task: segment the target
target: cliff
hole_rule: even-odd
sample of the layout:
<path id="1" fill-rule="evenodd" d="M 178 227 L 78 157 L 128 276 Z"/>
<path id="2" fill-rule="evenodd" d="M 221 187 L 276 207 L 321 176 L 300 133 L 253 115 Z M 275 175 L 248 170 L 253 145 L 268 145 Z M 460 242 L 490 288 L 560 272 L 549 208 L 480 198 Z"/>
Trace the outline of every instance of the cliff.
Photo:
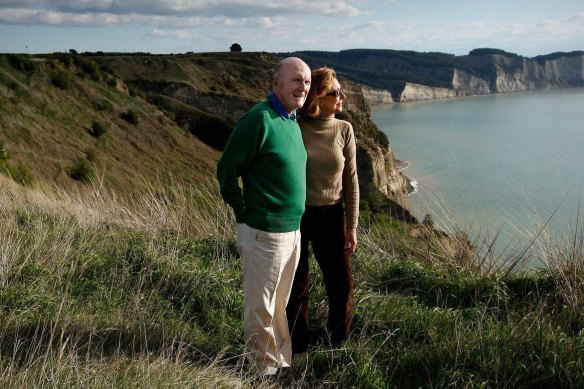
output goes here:
<path id="1" fill-rule="evenodd" d="M 481 70 L 485 81 L 489 84 L 492 93 L 503 93 L 541 89 L 547 89 L 573 87 L 584 87 L 584 54 L 573 54 L 567 53 L 556 58 L 540 58 L 530 59 L 520 56 L 502 53 L 490 54 L 471 54 L 459 59 L 460 63 Z"/>
<path id="2" fill-rule="evenodd" d="M 457 97 L 457 91 L 452 89 L 426 86 L 417 84 L 407 83 L 404 86 L 404 87 L 399 96 L 398 102 L 405 102 L 418 101 L 439 99 Z"/>
<path id="3" fill-rule="evenodd" d="M 523 91 L 541 89 L 576 87 L 584 87 L 584 52 L 559 53 L 529 58 L 495 49 L 477 49 L 464 56 L 455 56 L 443 53 L 421 53 L 409 51 L 358 49 L 341 51 L 336 53 L 311 51 L 292 53 L 304 59 L 312 66 L 331 66 L 347 78 L 363 85 L 363 93 L 371 105 L 395 102 L 405 102 Z"/>
<path id="4" fill-rule="evenodd" d="M 355 129 L 357 148 L 357 160 L 360 188 L 360 192 L 370 208 L 377 211 L 382 210 L 399 219 L 411 222 L 416 222 L 415 218 L 409 213 L 409 206 L 408 197 L 411 187 L 407 178 L 399 170 L 389 141 L 385 135 L 375 124 L 371 119 L 371 111 L 368 102 L 370 96 L 363 92 L 363 87 L 349 81 L 340 79 L 347 96 L 344 105 L 344 112 L 336 116 L 341 119 L 350 121 Z"/>
<path id="5" fill-rule="evenodd" d="M 172 56 L 96 56 L 90 58 L 100 64 L 101 69 L 117 77 L 174 119 L 177 124 L 217 150 L 222 150 L 233 127 L 239 118 L 254 104 L 265 97 L 271 87 L 271 71 L 280 59 L 268 53 L 206 53 Z M 389 141 L 384 133 L 372 122 L 368 100 L 377 93 L 377 102 L 387 102 L 392 96 L 386 92 L 378 93 L 353 82 L 342 79 L 342 84 L 347 93 L 345 112 L 340 117 L 351 122 L 355 130 L 357 145 L 358 170 L 363 206 L 376 211 L 383 211 L 403 220 L 414 222 L 414 218 L 408 213 L 408 198 L 409 184 L 407 179 L 397 168 Z"/>
<path id="6" fill-rule="evenodd" d="M 481 76 L 454 67 L 451 85 L 449 88 L 429 86 L 411 83 L 404 83 L 402 88 L 394 91 L 391 99 L 381 97 L 391 94 L 388 90 L 377 90 L 367 87 L 363 94 L 368 97 L 368 102 L 373 105 L 394 102 L 407 102 L 490 94 L 495 93 L 507 93 L 543 89 L 578 87 L 584 87 L 584 56 L 566 57 L 542 61 L 532 60 L 522 57 L 514 57 L 499 54 L 495 55 L 487 55 L 481 58 L 466 58 L 460 59 L 461 63 L 480 69 L 489 69 Z"/>
<path id="7" fill-rule="evenodd" d="M 370 104 L 375 105 L 386 104 L 395 102 L 390 92 L 386 90 L 377 90 L 366 86 L 361 87 L 361 92 L 365 98 Z"/>

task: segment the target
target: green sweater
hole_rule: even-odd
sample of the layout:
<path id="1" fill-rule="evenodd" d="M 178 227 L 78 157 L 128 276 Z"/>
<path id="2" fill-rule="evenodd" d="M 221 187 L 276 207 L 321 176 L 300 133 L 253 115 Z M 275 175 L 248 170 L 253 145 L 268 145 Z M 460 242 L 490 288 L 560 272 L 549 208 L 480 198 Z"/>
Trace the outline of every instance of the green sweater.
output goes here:
<path id="1" fill-rule="evenodd" d="M 306 196 L 306 166 L 307 156 L 298 124 L 292 119 L 285 120 L 275 111 L 270 102 L 266 100 L 256 105 L 240 119 L 229 139 L 217 167 L 217 175 L 222 197 L 233 209 L 238 223 L 245 223 L 251 227 L 268 232 L 289 232 L 299 229 L 301 217 L 304 211 Z M 242 177 L 243 191 L 238 182 L 238 177 Z"/>

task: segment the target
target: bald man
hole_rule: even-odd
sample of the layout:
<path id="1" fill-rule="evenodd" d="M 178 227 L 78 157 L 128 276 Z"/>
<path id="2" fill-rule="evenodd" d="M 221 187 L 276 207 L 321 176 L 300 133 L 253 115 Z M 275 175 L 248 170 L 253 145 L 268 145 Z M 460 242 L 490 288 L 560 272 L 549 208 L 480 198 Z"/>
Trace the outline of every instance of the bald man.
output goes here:
<path id="1" fill-rule="evenodd" d="M 285 310 L 290 294 L 293 279 L 300 255 L 300 222 L 304 209 L 306 197 L 306 164 L 307 156 L 295 114 L 297 109 L 303 105 L 310 88 L 311 70 L 300 58 L 290 57 L 281 61 L 275 69 L 272 81 L 272 90 L 265 101 L 258 103 L 240 119 L 229 139 L 217 167 L 217 175 L 222 197 L 233 209 L 237 224 L 237 247 L 243 262 L 244 316 L 244 336 L 251 361 L 256 373 L 261 376 L 276 374 L 279 368 L 290 366 L 292 356 L 291 341 Z M 243 187 L 237 182 L 241 176 Z"/>

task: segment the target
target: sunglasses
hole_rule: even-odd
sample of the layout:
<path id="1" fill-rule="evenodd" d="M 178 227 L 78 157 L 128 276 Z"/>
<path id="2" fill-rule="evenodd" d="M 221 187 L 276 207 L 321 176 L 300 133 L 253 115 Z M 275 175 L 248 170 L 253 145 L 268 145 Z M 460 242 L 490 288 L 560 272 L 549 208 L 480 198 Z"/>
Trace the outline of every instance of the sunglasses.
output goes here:
<path id="1" fill-rule="evenodd" d="M 328 93 L 326 93 L 326 96 L 332 96 L 339 97 L 345 94 L 344 93 L 342 89 L 343 88 L 338 88 L 340 89 L 337 89 Z"/>

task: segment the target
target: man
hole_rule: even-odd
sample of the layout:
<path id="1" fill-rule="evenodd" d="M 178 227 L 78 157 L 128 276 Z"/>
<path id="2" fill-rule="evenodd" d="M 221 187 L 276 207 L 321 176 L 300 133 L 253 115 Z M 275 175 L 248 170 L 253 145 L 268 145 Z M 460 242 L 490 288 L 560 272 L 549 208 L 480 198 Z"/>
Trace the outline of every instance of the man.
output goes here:
<path id="1" fill-rule="evenodd" d="M 237 247 L 243 262 L 244 308 L 244 337 L 258 375 L 271 375 L 276 373 L 278 368 L 290 366 L 292 354 L 290 335 L 285 311 L 300 253 L 300 221 L 304 210 L 306 195 L 306 163 L 307 157 L 300 130 L 295 117 L 296 110 L 302 106 L 310 88 L 311 70 L 300 58 L 291 57 L 283 60 L 276 67 L 272 82 L 272 90 L 265 101 L 258 103 L 240 119 L 228 141 L 217 167 L 217 174 L 222 197 L 234 209 L 237 225 Z M 239 186 L 238 177 L 242 178 L 243 188 Z"/>

